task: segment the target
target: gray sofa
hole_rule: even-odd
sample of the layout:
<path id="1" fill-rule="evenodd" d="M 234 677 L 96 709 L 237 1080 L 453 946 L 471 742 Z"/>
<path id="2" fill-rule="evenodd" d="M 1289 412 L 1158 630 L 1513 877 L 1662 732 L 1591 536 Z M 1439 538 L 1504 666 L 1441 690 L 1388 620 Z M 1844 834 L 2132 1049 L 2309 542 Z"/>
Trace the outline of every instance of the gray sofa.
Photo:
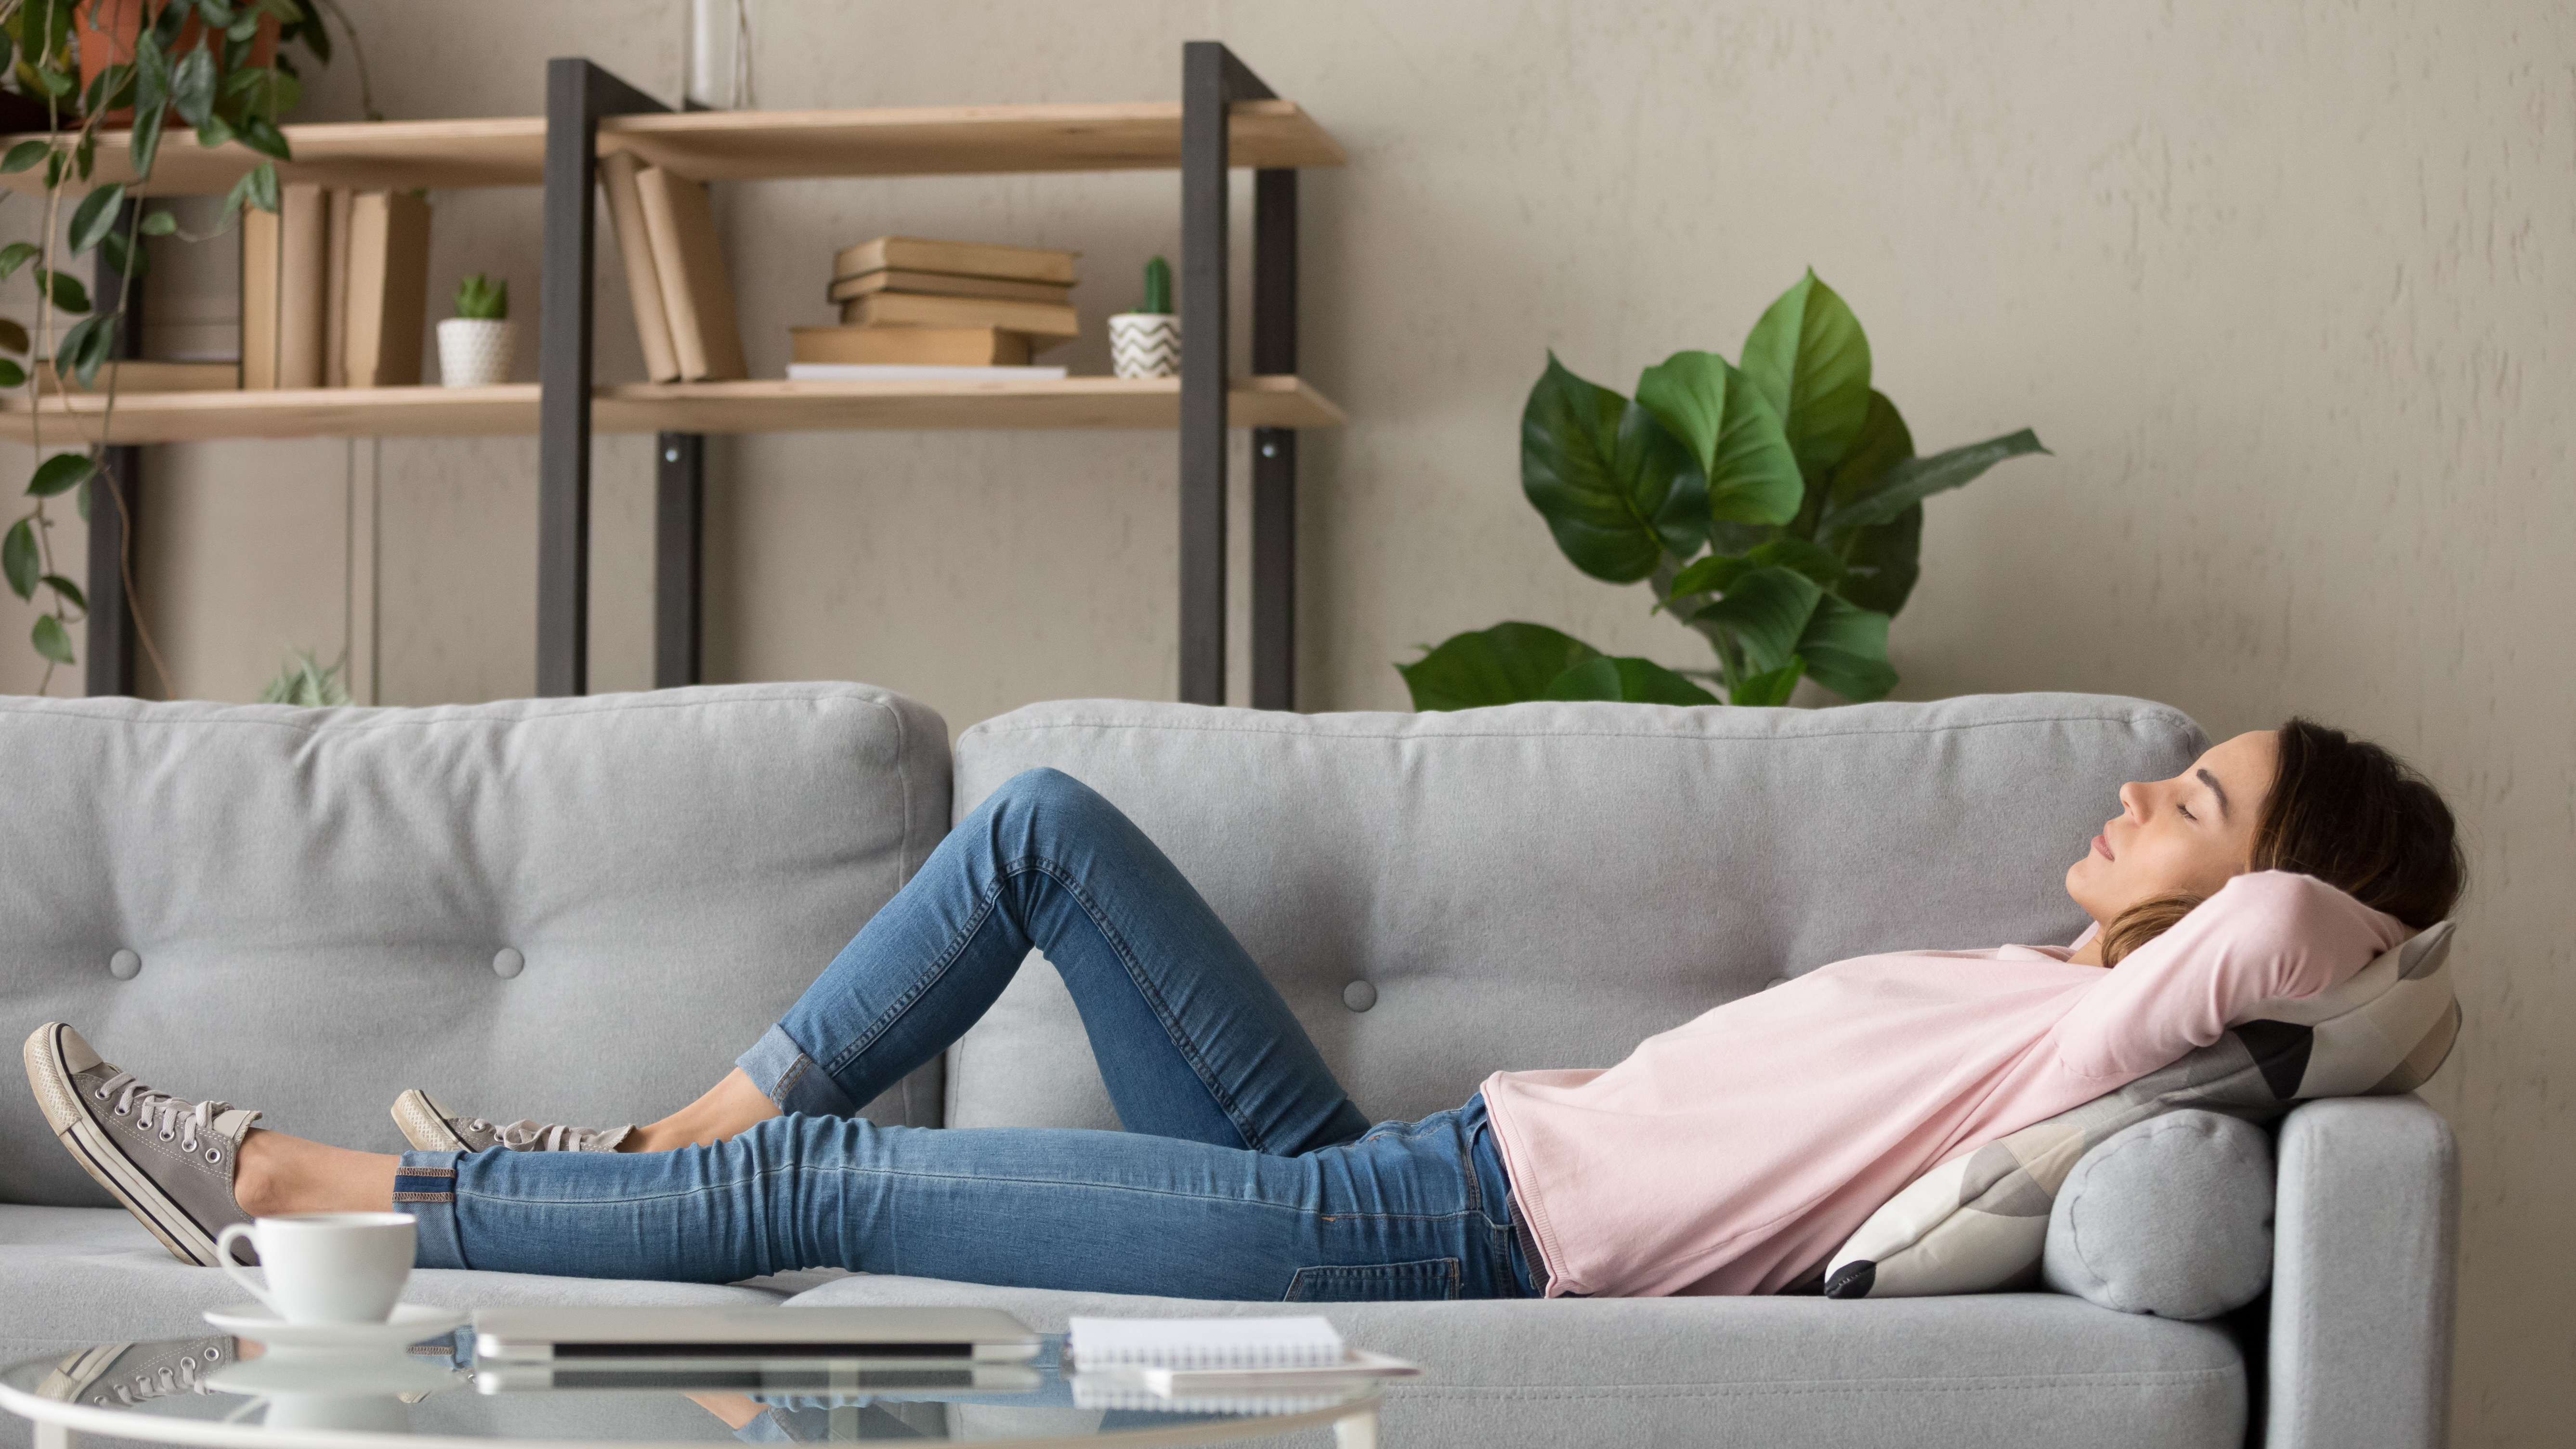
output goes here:
<path id="1" fill-rule="evenodd" d="M 0 699 L 0 1024 L 19 1034 L 58 1017 L 157 1085 L 265 1109 L 269 1126 L 357 1146 L 398 1148 L 385 1105 L 414 1084 L 478 1111 L 602 1123 L 659 1116 L 719 1076 L 966 811 L 1017 770 L 1050 764 L 1095 785 L 1160 840 L 1261 961 L 1366 1113 L 1404 1119 L 1458 1104 L 1496 1067 L 1609 1065 L 1642 1037 L 1784 976 L 1875 948 L 2069 940 L 2082 923 L 2057 882 L 2126 779 L 2170 775 L 2205 744 L 2193 722 L 2161 705 L 2086 695 L 2016 695 L 1799 712 L 1562 703 L 1447 715 L 1288 715 L 1097 700 L 1030 707 L 948 737 L 935 713 L 881 689 L 812 683 L 401 711 Z M 2239 1445 L 2326 1449 L 2439 1444 L 2446 1411 L 2455 1179 L 2448 1130 L 2417 1100 L 2313 1103 L 2282 1124 L 2274 1289 L 2266 1305 L 2215 1324 L 2126 1315 L 2048 1292 L 1849 1302 L 1808 1298 L 1351 1304 L 1326 1310 L 1356 1342 L 1426 1362 L 1434 1376 L 1391 1396 L 1385 1424 L 1392 1445 Z M 198 1310 L 240 1297 L 219 1275 L 176 1264 L 74 1168 L 21 1091 L 0 1091 L 0 1359 L 193 1331 Z M 987 1018 L 948 1055 L 866 1109 L 880 1122 L 1115 1126 L 1069 998 L 1035 956 Z M 420 1271 L 412 1296 L 447 1303 L 994 1303 L 1049 1331 L 1074 1312 L 1256 1313 L 1266 1306 L 1117 1298 L 815 1272 L 728 1286 Z"/>

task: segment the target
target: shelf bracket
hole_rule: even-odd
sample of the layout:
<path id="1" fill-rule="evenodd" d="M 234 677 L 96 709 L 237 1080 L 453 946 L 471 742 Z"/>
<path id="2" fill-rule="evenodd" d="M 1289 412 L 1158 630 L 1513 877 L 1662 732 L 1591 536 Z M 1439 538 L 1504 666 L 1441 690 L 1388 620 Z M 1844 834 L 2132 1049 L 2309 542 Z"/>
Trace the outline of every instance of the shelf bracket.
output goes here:
<path id="1" fill-rule="evenodd" d="M 1257 709 L 1295 709 L 1295 583 L 1297 431 L 1286 427 L 1263 427 L 1252 432 L 1251 557 L 1252 706 Z M 1298 173 L 1292 169 L 1266 169 L 1255 172 L 1253 214 L 1252 370 L 1261 375 L 1292 376 L 1297 373 L 1298 244 Z"/>
<path id="2" fill-rule="evenodd" d="M 1219 41 L 1191 41 L 1184 44 L 1182 98 L 1182 259 L 1179 306 L 1182 337 L 1179 442 L 1180 600 L 1179 694 L 1182 702 L 1222 705 L 1226 686 L 1228 267 L 1230 253 L 1228 105 L 1237 100 L 1274 99 L 1274 93 Z"/>
<path id="3" fill-rule="evenodd" d="M 665 111 L 669 108 L 583 58 L 548 60 L 543 197 L 543 246 L 540 279 L 540 369 L 537 695 L 547 698 L 587 692 L 594 232 L 597 130 L 601 116 Z"/>

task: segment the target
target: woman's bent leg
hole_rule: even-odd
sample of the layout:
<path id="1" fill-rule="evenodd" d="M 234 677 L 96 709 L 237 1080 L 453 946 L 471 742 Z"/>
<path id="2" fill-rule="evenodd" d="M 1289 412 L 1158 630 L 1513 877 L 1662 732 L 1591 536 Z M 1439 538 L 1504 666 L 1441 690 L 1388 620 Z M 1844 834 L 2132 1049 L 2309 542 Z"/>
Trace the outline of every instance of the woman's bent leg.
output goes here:
<path id="1" fill-rule="evenodd" d="M 944 1130 L 880 1127 L 856 1118 L 773 1118 L 723 1143 L 658 1154 L 410 1153 L 397 1191 L 420 1220 L 420 1265 L 593 1276 L 722 1282 L 813 1265 L 1030 1287 L 1227 1299 L 1293 1300 L 1514 1296 L 1506 1210 L 1466 1160 L 1479 1103 L 1409 1124 L 1384 1124 L 1359 1141 L 1294 1158 L 1135 1134 L 1039 1129 Z"/>
<path id="2" fill-rule="evenodd" d="M 1122 1124 L 1131 1132 L 1286 1155 L 1352 1140 L 1368 1127 L 1273 987 L 1173 863 L 1110 802 L 1061 772 L 1033 769 L 1008 781 L 949 834 L 915 878 L 871 920 L 739 1066 L 783 1112 L 844 1117 L 946 1048 L 991 1006 L 1032 946 L 1044 952 L 1070 988 Z"/>

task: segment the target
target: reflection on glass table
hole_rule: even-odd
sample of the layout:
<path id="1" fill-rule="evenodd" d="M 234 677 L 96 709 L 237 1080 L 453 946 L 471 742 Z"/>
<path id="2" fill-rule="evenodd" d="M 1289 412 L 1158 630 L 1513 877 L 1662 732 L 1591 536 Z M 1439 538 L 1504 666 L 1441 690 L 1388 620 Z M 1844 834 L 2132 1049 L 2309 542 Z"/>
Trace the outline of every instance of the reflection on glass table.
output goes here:
<path id="1" fill-rule="evenodd" d="M 683 1360 L 645 1365 L 475 1366 L 469 1328 L 392 1353 L 285 1352 L 223 1335 L 99 1346 L 0 1369 L 0 1406 L 36 1422 L 38 1449 L 71 1449 L 74 1433 L 227 1449 L 383 1449 L 386 1435 L 428 1437 L 469 1449 L 722 1442 L 777 1444 L 922 1439 L 1013 1444 L 1208 1444 L 1332 1422 L 1340 1449 L 1375 1449 L 1378 1381 L 1303 1387 L 1292 1393 L 1165 1398 L 1129 1378 L 1065 1371 L 1062 1335 L 1048 1335 L 1038 1357 L 1025 1365 L 812 1359 Z"/>

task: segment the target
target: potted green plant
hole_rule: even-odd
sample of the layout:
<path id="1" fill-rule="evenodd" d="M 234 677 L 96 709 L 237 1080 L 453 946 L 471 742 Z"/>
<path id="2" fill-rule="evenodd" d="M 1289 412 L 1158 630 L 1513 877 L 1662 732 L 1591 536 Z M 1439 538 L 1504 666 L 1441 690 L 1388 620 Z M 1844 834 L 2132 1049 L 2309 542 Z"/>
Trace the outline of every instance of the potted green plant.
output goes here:
<path id="1" fill-rule="evenodd" d="M 508 285 L 506 279 L 494 280 L 477 273 L 461 280 L 455 299 L 456 317 L 440 322 L 437 332 L 442 384 L 449 387 L 477 387 L 507 383 L 515 353 L 515 324 L 508 319 Z"/>
<path id="2" fill-rule="evenodd" d="M 1547 626 L 1517 621 L 1454 636 L 1399 669 L 1419 710 L 1456 709 L 1542 699 L 1596 699 L 1678 704 L 1726 703 L 1781 706 L 1803 678 L 1856 702 L 1883 699 L 1899 680 L 1888 658 L 1888 627 L 1915 585 L 1925 498 L 1970 482 L 1999 461 L 2046 450 L 2029 428 L 1922 458 L 1893 403 L 1872 388 L 1870 345 L 1850 307 L 1811 271 L 1774 302 L 1748 335 L 1737 365 L 1711 352 L 1683 351 L 1644 371 L 1631 399 L 1577 377 L 1551 355 L 1526 404 L 1521 427 L 1522 489 L 1572 564 L 1610 584 L 1651 583 L 1654 605 L 1700 635 L 1715 655 L 1714 669 L 1673 669 L 1643 658 L 1614 657 Z"/>
<path id="3" fill-rule="evenodd" d="M 1172 312 L 1170 267 L 1163 257 L 1156 256 L 1145 265 L 1142 301 L 1134 312 L 1115 314 L 1108 319 L 1114 373 L 1120 378 L 1153 378 L 1177 375 L 1180 343 L 1179 318 Z"/>
<path id="4" fill-rule="evenodd" d="M 18 597 L 39 606 L 30 641 L 49 666 L 38 691 L 49 688 L 55 667 L 73 663 L 72 632 L 88 611 L 87 592 L 55 567 L 48 510 L 67 502 L 87 518 L 108 451 L 100 444 L 114 417 L 117 371 L 93 388 L 121 337 L 136 284 L 148 267 L 143 238 L 182 235 L 171 212 L 130 204 L 147 188 L 166 133 L 191 136 L 203 148 L 238 145 L 254 157 L 224 200 L 218 234 L 246 207 L 278 210 L 276 162 L 292 155 L 277 118 L 295 104 L 299 85 L 282 46 L 293 41 L 320 63 L 332 49 L 315 0 L 18 0 L 0 4 L 0 128 L 8 129 L 0 173 L 42 172 L 41 204 L 18 211 L 34 238 L 0 244 L 0 284 L 22 275 L 34 291 L 29 322 L 0 317 L 0 389 L 24 388 L 33 411 L 42 367 L 104 399 L 99 414 L 50 429 L 39 411 L 24 510 L 0 528 L 0 579 Z M 116 578 L 90 578 L 89 590 L 122 591 L 135 618 L 139 642 L 169 691 L 170 677 L 140 616 L 128 557 Z M 115 294 L 94 297 L 64 261 L 96 251 L 105 255 L 119 281 Z M 112 132 L 134 180 L 92 183 L 102 141 Z"/>

